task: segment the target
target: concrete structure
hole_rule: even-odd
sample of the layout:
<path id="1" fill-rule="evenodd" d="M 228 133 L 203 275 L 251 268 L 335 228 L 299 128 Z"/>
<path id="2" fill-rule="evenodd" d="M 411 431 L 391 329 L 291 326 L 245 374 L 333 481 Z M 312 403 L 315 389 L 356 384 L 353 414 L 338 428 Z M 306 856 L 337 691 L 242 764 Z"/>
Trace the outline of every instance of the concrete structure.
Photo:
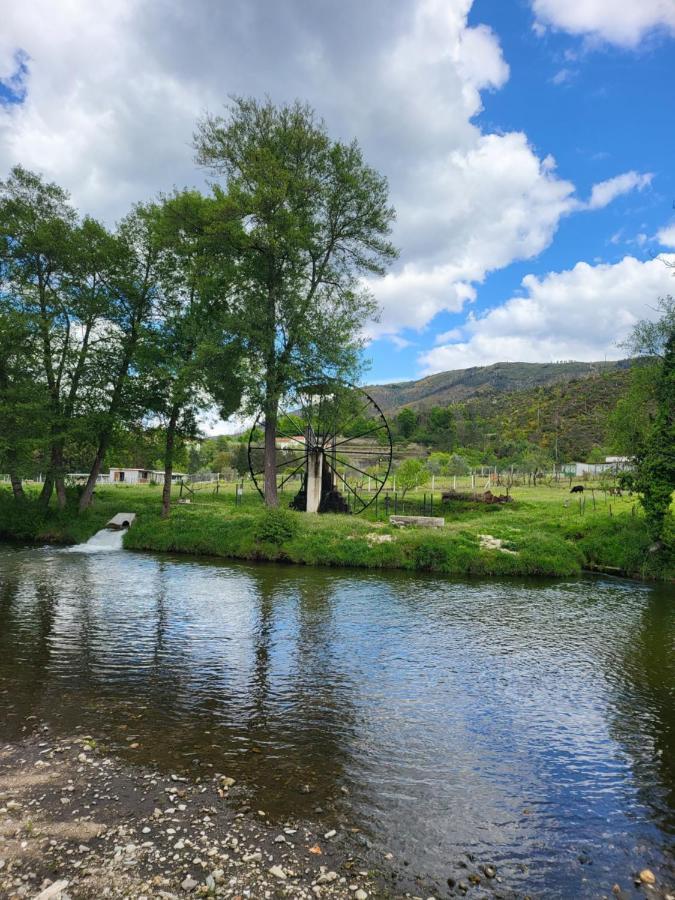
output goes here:
<path id="1" fill-rule="evenodd" d="M 318 512 L 321 500 L 322 490 L 323 462 L 323 451 L 317 450 L 308 452 L 307 457 L 306 490 L 306 510 L 309 514 Z"/>
<path id="2" fill-rule="evenodd" d="M 442 517 L 420 516 L 413 516 L 393 515 L 389 517 L 390 524 L 398 526 L 413 525 L 421 527 L 444 527 L 446 520 Z"/>
<path id="3" fill-rule="evenodd" d="M 129 527 L 135 519 L 136 515 L 135 513 L 118 513 L 107 523 L 106 528 L 113 530 L 120 530 Z"/>

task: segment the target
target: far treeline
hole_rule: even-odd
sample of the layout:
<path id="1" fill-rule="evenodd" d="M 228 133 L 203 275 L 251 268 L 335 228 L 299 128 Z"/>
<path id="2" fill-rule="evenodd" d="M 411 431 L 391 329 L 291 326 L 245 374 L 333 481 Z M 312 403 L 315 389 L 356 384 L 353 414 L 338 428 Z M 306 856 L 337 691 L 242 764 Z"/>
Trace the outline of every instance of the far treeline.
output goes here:
<path id="1" fill-rule="evenodd" d="M 280 107 L 250 99 L 234 99 L 223 116 L 207 116 L 198 122 L 194 140 L 197 163 L 217 178 L 209 194 L 187 189 L 135 206 L 114 230 L 75 211 L 65 190 L 17 166 L 0 185 L 0 471 L 9 473 L 16 502 L 26 502 L 21 480 L 39 471 L 46 475 L 38 504 L 46 510 L 53 495 L 62 509 L 74 491 L 80 512 L 90 505 L 97 479 L 111 451 L 139 443 L 152 444 L 164 469 L 163 514 L 168 516 L 175 449 L 182 440 L 196 435 L 198 414 L 215 406 L 223 416 L 263 409 L 266 426 L 265 492 L 268 505 L 277 505 L 274 446 L 278 401 L 290 384 L 323 374 L 353 378 L 359 376 L 362 325 L 377 312 L 364 278 L 382 273 L 397 253 L 389 239 L 393 216 L 386 179 L 367 165 L 357 144 L 334 141 L 310 108 L 299 103 Z M 75 471 L 87 474 L 83 488 L 66 487 L 66 474 Z"/>

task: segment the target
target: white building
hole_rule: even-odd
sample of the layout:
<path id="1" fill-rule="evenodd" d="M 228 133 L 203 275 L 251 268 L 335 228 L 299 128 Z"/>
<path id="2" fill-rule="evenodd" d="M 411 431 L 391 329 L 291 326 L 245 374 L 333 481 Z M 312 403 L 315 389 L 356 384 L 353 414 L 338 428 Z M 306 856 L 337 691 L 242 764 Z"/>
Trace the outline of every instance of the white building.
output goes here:
<path id="1" fill-rule="evenodd" d="M 164 471 L 152 470 L 129 467 L 110 467 L 109 479 L 109 483 L 114 484 L 140 484 L 163 483 L 165 474 Z M 185 473 L 172 472 L 172 483 L 180 482 L 183 477 L 185 477 Z"/>

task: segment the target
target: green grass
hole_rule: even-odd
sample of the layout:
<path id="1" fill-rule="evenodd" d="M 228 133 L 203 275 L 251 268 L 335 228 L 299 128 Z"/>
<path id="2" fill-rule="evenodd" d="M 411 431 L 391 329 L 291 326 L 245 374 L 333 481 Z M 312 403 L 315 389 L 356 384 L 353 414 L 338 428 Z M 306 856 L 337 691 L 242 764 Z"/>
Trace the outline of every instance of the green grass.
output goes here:
<path id="1" fill-rule="evenodd" d="M 22 506 L 15 505 L 8 489 L 0 486 L 0 537 L 27 542 L 76 543 L 87 539 L 118 511 L 136 511 L 138 519 L 125 537 L 126 548 L 246 559 L 284 561 L 310 565 L 419 570 L 458 575 L 531 575 L 570 576 L 590 566 L 612 567 L 635 576 L 675 580 L 675 561 L 672 553 L 650 554 L 648 536 L 636 497 L 607 497 L 597 490 L 580 509 L 577 497 L 569 494 L 568 484 L 533 488 L 524 486 L 512 490 L 517 502 L 499 507 L 469 502 L 439 506 L 437 493 L 435 513 L 446 516 L 444 529 L 398 528 L 389 525 L 381 505 L 377 522 L 372 508 L 362 516 L 308 515 L 285 510 L 269 515 L 257 495 L 249 488 L 242 504 L 236 507 L 233 491 L 223 490 L 216 496 L 210 489 L 197 493 L 191 504 L 174 505 L 170 520 L 160 519 L 160 489 L 155 487 L 98 487 L 93 508 L 81 517 L 77 514 L 75 496 L 64 512 L 52 508 L 41 516 L 32 498 Z M 496 537 L 510 553 L 481 547 L 480 535 Z"/>

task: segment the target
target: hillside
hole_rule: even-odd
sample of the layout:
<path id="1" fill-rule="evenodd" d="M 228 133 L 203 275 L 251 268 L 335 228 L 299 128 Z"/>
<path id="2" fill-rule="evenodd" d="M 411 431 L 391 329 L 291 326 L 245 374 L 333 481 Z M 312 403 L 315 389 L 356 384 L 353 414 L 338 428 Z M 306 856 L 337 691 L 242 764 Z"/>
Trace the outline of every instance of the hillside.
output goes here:
<path id="1" fill-rule="evenodd" d="M 479 449 L 490 448 L 500 455 L 508 453 L 510 448 L 524 441 L 537 445 L 559 460 L 585 460 L 594 448 L 604 447 L 608 441 L 608 418 L 619 399 L 628 390 L 630 373 L 628 368 L 616 368 L 592 376 L 540 386 L 528 390 L 474 397 L 453 406 L 456 434 L 458 444 Z"/>
<path id="2" fill-rule="evenodd" d="M 605 362 L 525 363 L 498 363 L 488 366 L 442 372 L 414 381 L 368 386 L 367 390 L 388 416 L 395 415 L 402 407 L 407 406 L 419 411 L 436 406 L 445 406 L 472 398 L 523 391 L 554 384 L 581 380 L 607 373 L 627 370 L 631 364 L 630 360 Z"/>

